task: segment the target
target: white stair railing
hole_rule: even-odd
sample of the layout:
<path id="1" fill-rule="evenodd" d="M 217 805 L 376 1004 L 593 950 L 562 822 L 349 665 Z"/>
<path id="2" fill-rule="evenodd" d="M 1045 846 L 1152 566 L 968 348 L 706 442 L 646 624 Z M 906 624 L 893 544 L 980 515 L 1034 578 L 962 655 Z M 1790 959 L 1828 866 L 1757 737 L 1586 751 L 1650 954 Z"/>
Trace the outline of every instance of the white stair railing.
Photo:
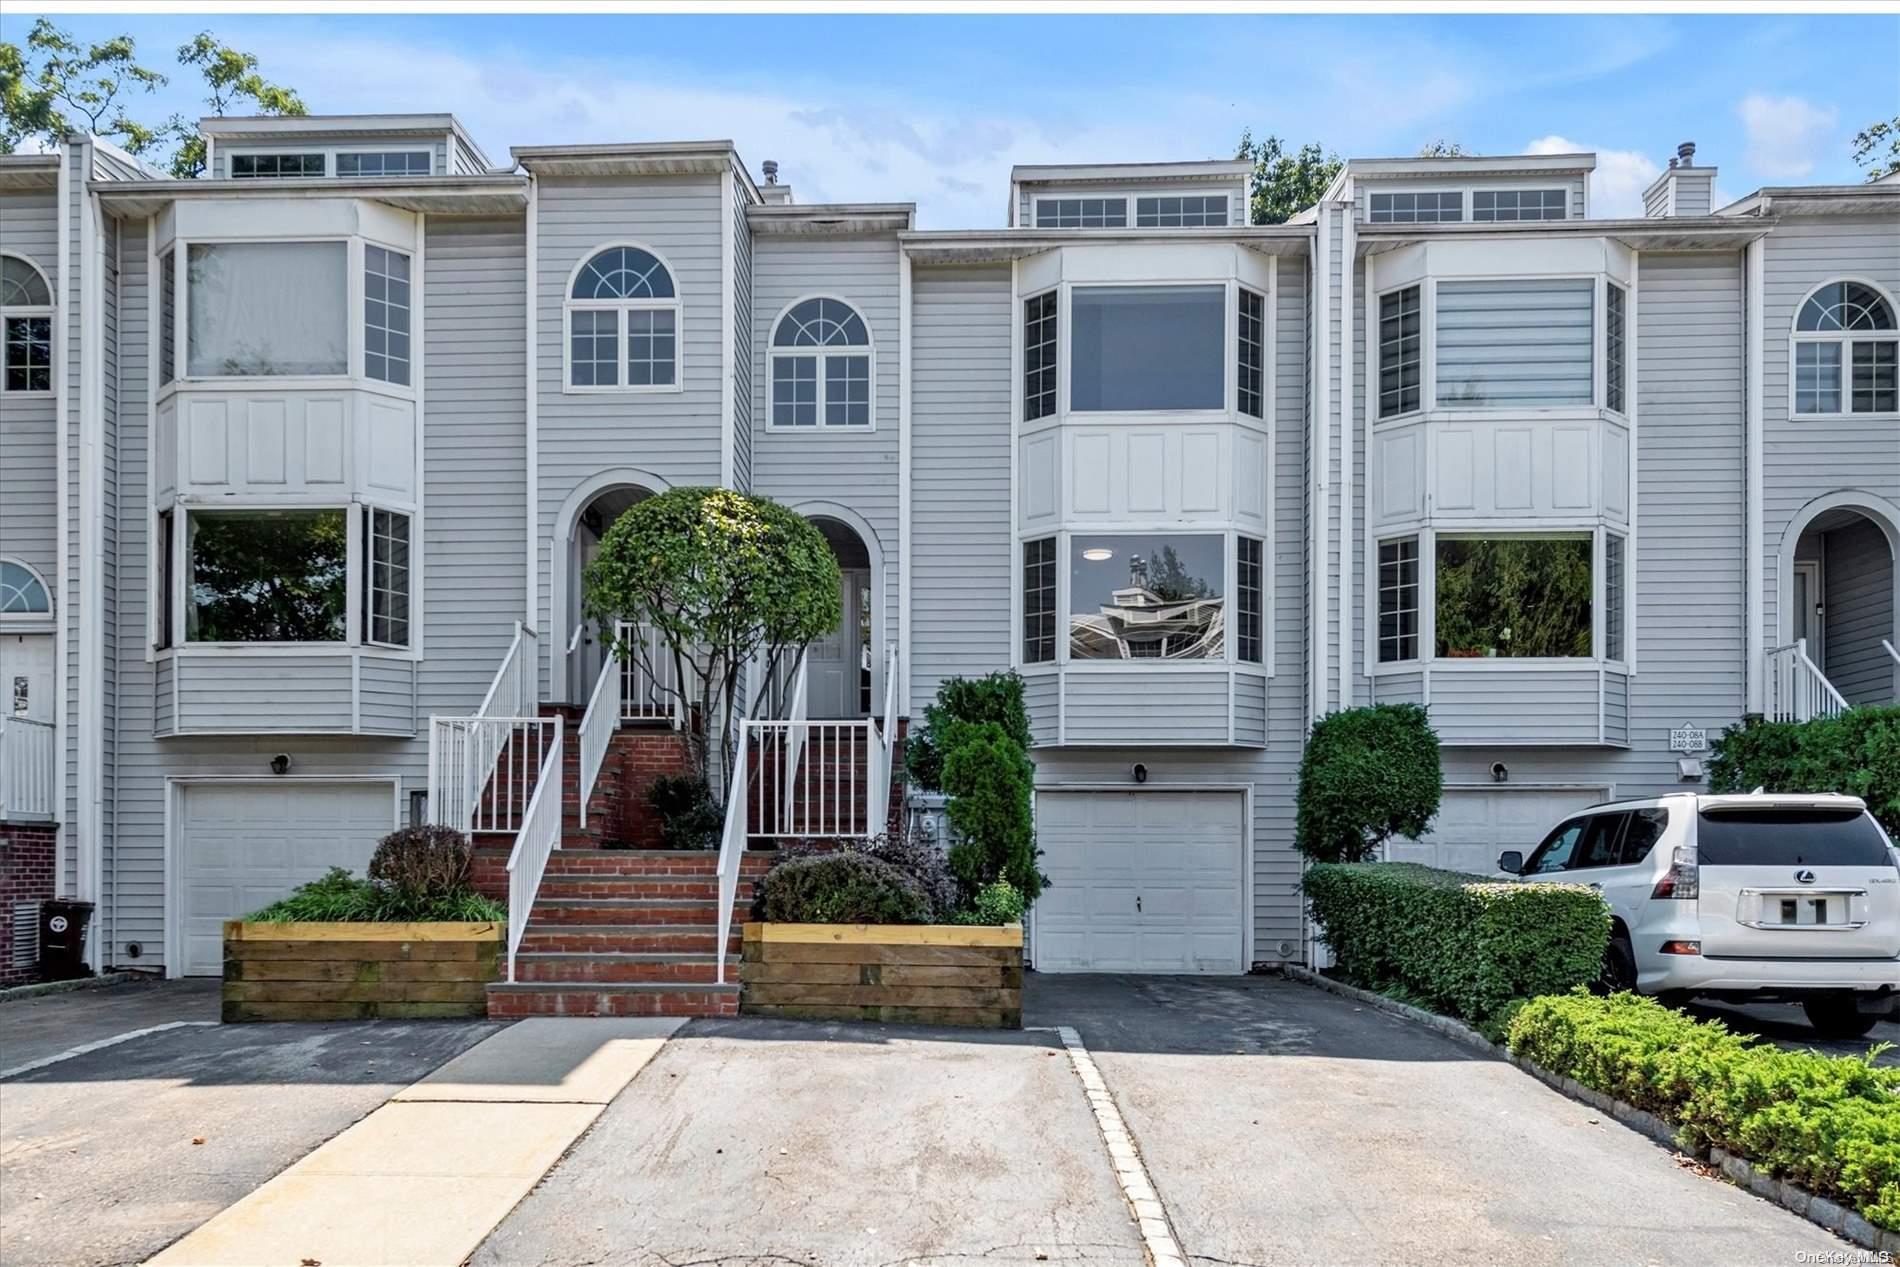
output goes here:
<path id="1" fill-rule="evenodd" d="M 811 728 L 800 724 L 808 721 L 808 660 L 800 655 L 784 714 L 787 726 L 776 738 L 781 746 L 777 749 L 780 801 L 778 821 L 791 822 L 797 785 L 797 777 Z"/>
<path id="2" fill-rule="evenodd" d="M 662 632 L 652 625 L 620 621 L 616 623 L 617 644 L 626 646 L 628 654 L 618 664 L 620 680 L 619 704 L 621 720 L 633 722 L 669 721 L 676 730 L 684 728 L 690 691 L 680 688 L 681 671 Z"/>
<path id="3" fill-rule="evenodd" d="M 1808 655 L 1806 638 L 1801 638 L 1792 643 L 1773 648 L 1766 653 L 1768 698 L 1766 711 L 1769 720 L 1803 722 L 1823 717 L 1835 717 L 1848 710 L 1849 704 Z"/>
<path id="4" fill-rule="evenodd" d="M 1892 659 L 1900 666 L 1900 649 L 1896 649 L 1894 643 L 1887 639 L 1882 639 L 1882 645 Z"/>
<path id="5" fill-rule="evenodd" d="M 514 637 L 478 709 L 471 717 L 430 717 L 428 800 L 431 821 L 463 831 L 515 831 L 525 810 L 531 773 L 538 769 L 548 745 L 548 722 L 540 717 L 536 683 L 539 666 L 537 635 L 516 621 Z"/>
<path id="6" fill-rule="evenodd" d="M 733 793 L 729 796 L 723 830 L 717 871 L 719 900 L 715 954 L 717 983 L 725 984 L 725 965 L 740 872 L 747 841 L 746 797 L 743 793 L 748 781 L 746 773 L 749 758 L 750 726 L 740 726 L 734 756 Z"/>
<path id="7" fill-rule="evenodd" d="M 603 666 L 592 691 L 577 735 L 578 767 L 579 827 L 586 829 L 589 799 L 620 721 L 621 706 L 619 698 L 624 666 L 610 657 Z"/>
<path id="8" fill-rule="evenodd" d="M 898 657 L 896 648 L 892 646 L 887 653 L 884 679 L 886 687 L 880 741 L 873 748 L 873 765 L 868 787 L 867 822 L 882 826 L 888 822 L 891 786 L 895 771 L 895 755 L 898 697 Z"/>
<path id="9" fill-rule="evenodd" d="M 562 844 L 564 729 L 560 718 L 554 718 L 552 739 L 538 769 L 532 796 L 528 802 L 507 863 L 508 885 L 508 982 L 516 981 L 516 956 L 531 915 L 549 858 Z"/>
<path id="10" fill-rule="evenodd" d="M 56 790 L 55 761 L 55 728 L 52 723 L 15 716 L 0 717 L 0 821 L 26 819 L 51 819 L 54 813 Z"/>

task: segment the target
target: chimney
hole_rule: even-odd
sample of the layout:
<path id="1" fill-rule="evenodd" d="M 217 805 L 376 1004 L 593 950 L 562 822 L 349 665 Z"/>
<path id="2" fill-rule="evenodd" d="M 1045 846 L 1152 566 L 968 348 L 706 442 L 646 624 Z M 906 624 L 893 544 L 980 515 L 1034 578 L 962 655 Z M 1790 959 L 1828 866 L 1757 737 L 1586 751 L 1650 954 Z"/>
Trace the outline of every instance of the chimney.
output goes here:
<path id="1" fill-rule="evenodd" d="M 1692 141 L 1684 141 L 1677 146 L 1675 155 L 1669 159 L 1666 170 L 1644 191 L 1645 216 L 1653 218 L 1708 215 L 1712 212 L 1713 184 L 1717 168 L 1695 166 L 1696 144 Z"/>
<path id="2" fill-rule="evenodd" d="M 791 186 L 778 183 L 779 163 L 769 159 L 760 164 L 764 182 L 759 189 L 766 205 L 789 205 L 793 202 Z"/>

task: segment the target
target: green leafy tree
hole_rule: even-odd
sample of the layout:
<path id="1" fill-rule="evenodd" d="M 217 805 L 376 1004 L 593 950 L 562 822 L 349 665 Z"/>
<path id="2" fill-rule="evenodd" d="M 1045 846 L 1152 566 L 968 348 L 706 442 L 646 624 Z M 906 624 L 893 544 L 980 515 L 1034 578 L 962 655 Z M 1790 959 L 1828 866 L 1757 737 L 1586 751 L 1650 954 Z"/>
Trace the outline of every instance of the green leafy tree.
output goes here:
<path id="1" fill-rule="evenodd" d="M 1025 752 L 1031 744 L 1022 677 L 1010 670 L 975 679 L 951 678 L 942 682 L 934 701 L 925 706 L 923 725 L 914 729 L 906 741 L 905 764 L 908 780 L 929 792 L 943 791 L 944 738 L 957 723 L 993 722 L 1001 726 L 1007 735 Z"/>
<path id="2" fill-rule="evenodd" d="M 1296 805 L 1296 846 L 1305 857 L 1320 862 L 1359 862 L 1375 858 L 1383 844 L 1394 835 L 1414 837 L 1423 833 L 1438 810 L 1443 792 L 1438 740 L 1424 708 L 1414 703 L 1352 708 L 1323 717 L 1313 727 L 1300 765 Z"/>
<path id="3" fill-rule="evenodd" d="M 344 638 L 347 600 L 347 521 L 342 510 L 314 511 L 239 511 L 195 513 L 191 521 L 190 580 L 192 592 L 190 639 L 194 641 L 332 641 Z"/>
<path id="4" fill-rule="evenodd" d="M 1022 746 L 996 722 L 956 722 L 945 739 L 942 782 L 948 798 L 944 809 L 957 838 L 949 849 L 948 862 L 966 902 L 973 902 L 982 891 L 999 879 L 1007 881 L 1020 893 L 1025 905 L 1035 902 L 1046 882 L 1037 866 L 1032 804 L 1034 768 Z"/>
<path id="5" fill-rule="evenodd" d="M 840 621 L 840 569 L 821 533 L 801 516 L 768 499 L 721 488 L 683 487 L 647 498 L 623 513 L 608 531 L 583 576 L 586 615 L 609 631 L 620 621 L 653 626 L 662 644 L 656 654 L 640 639 L 609 638 L 618 659 L 637 661 L 652 681 L 680 684 L 670 692 L 686 707 L 696 710 L 701 723 L 689 730 L 699 776 L 713 786 L 711 734 L 730 734 L 740 674 L 755 656 L 763 656 L 768 682 L 796 668 L 810 643 L 835 629 Z M 766 692 L 750 702 L 756 714 Z"/>
<path id="6" fill-rule="evenodd" d="M 1253 163 L 1251 182 L 1251 221 L 1255 224 L 1279 224 L 1318 201 L 1343 165 L 1337 154 L 1325 151 L 1316 143 L 1309 143 L 1292 152 L 1276 135 L 1255 141 L 1250 130 L 1242 133 L 1237 157 Z"/>
<path id="7" fill-rule="evenodd" d="M 1418 150 L 1418 158 L 1450 158 L 1474 156 L 1474 152 L 1469 150 L 1460 143 L 1440 138 L 1427 143 Z"/>
<path id="8" fill-rule="evenodd" d="M 1889 121 L 1877 121 L 1855 135 L 1852 142 L 1854 162 L 1866 170 L 1869 182 L 1900 172 L 1900 115 Z"/>
<path id="9" fill-rule="evenodd" d="M 74 133 L 93 133 L 132 153 L 167 166 L 174 177 L 189 178 L 202 173 L 206 147 L 193 122 L 178 114 L 159 120 L 141 116 L 134 105 L 170 81 L 167 74 L 142 63 L 130 34 L 86 45 L 45 18 L 39 18 L 22 44 L 0 41 L 0 152 L 14 152 L 29 141 L 50 150 Z M 223 43 L 206 30 L 176 48 L 176 64 L 203 78 L 207 111 L 220 117 L 235 108 L 262 115 L 303 115 L 307 110 L 295 91 L 270 82 L 259 73 L 257 58 Z"/>
<path id="10" fill-rule="evenodd" d="M 1455 656 L 1572 657 L 1590 655 L 1593 589 L 1589 540 L 1556 538 L 1455 539 L 1440 540 L 1437 566 L 1436 636 L 1440 654 Z"/>
<path id="11" fill-rule="evenodd" d="M 1185 602 L 1210 596 L 1211 590 L 1206 580 L 1191 573 L 1183 563 L 1172 545 L 1164 545 L 1148 563 L 1147 588 L 1161 600 L 1168 603 Z"/>

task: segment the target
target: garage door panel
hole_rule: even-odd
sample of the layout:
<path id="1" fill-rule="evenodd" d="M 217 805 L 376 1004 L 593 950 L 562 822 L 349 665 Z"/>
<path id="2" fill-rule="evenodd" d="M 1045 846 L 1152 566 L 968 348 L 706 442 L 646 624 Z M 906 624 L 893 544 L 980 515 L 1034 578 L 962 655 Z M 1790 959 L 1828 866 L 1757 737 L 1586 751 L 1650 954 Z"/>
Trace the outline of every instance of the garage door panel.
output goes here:
<path id="1" fill-rule="evenodd" d="M 1489 875 L 1495 872 L 1498 854 L 1514 848 L 1528 855 L 1550 829 L 1564 818 L 1605 798 L 1602 790 L 1591 788 L 1447 788 L 1430 832 L 1415 840 L 1394 840 L 1387 845 L 1387 856 L 1395 861 L 1415 862 L 1446 869 Z"/>

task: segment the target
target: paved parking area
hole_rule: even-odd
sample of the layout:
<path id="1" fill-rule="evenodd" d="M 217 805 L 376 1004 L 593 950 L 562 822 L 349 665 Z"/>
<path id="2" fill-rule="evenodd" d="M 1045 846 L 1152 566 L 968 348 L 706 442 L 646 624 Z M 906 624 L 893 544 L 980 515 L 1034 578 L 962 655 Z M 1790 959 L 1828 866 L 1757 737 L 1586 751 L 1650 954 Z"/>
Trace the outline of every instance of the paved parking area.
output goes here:
<path id="1" fill-rule="evenodd" d="M 1737 1032 L 1756 1035 L 1791 1049 L 1811 1048 L 1831 1055 L 1863 1055 L 1874 1045 L 1885 1043 L 1893 1045 L 1875 1059 L 1877 1064 L 1900 1067 L 1900 1022 L 1880 1022 L 1864 1038 L 1853 1040 L 1832 1040 L 1820 1038 L 1808 1023 L 1799 1005 L 1775 1003 L 1745 1004 L 1725 1004 L 1697 1001 L 1685 1010 L 1703 1020 L 1719 1020 Z"/>
<path id="2" fill-rule="evenodd" d="M 57 1267 L 139 1263 L 383 1103 L 389 1096 L 501 1027 L 485 1021 L 210 1026 L 170 1029 L 0 1081 L 0 1263 Z M 216 1019 L 216 982 L 114 987 L 0 1003 L 0 1067 L 9 1068 L 104 1037 L 174 1021 Z"/>

